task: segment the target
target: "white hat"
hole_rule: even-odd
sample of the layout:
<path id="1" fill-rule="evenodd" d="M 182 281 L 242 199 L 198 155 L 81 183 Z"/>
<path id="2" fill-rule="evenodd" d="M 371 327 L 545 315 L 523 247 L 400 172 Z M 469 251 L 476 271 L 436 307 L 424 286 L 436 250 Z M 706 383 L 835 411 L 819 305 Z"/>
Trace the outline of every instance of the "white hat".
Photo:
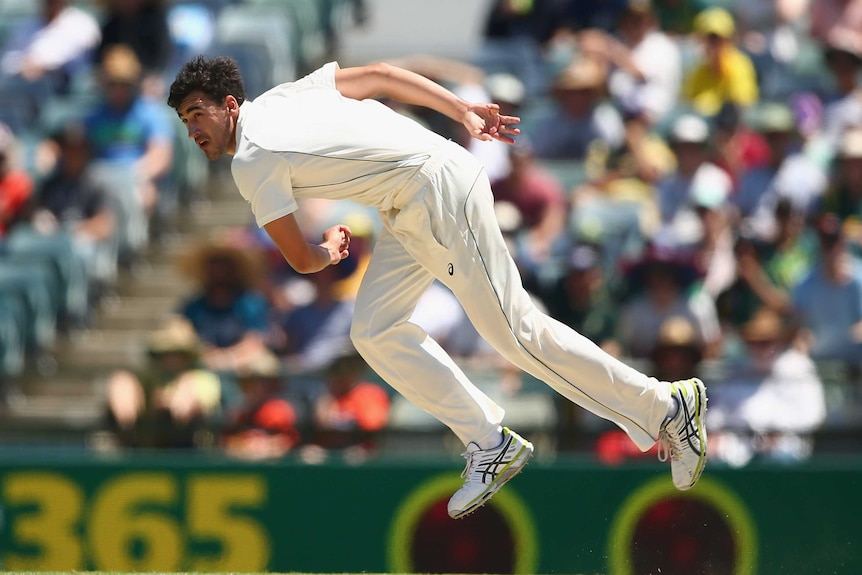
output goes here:
<path id="1" fill-rule="evenodd" d="M 854 127 L 845 131 L 842 136 L 838 151 L 838 158 L 855 159 L 862 158 L 862 127 Z"/>
<path id="2" fill-rule="evenodd" d="M 680 143 L 704 143 L 708 141 L 709 137 L 709 126 L 705 120 L 699 116 L 692 114 L 684 114 L 677 118 L 673 123 L 671 128 L 670 139 L 675 142 Z"/>
<path id="3" fill-rule="evenodd" d="M 486 87 L 493 101 L 515 104 L 519 104 L 523 101 L 525 94 L 525 87 L 522 81 L 515 76 L 509 73 L 497 73 L 487 76 L 485 83 Z"/>

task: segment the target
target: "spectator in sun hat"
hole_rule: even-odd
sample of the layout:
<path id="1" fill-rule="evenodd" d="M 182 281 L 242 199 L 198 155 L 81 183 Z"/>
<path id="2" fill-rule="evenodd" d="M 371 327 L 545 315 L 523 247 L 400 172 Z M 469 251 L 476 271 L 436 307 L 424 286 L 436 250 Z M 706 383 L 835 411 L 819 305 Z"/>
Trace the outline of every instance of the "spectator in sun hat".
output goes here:
<path id="1" fill-rule="evenodd" d="M 532 141 L 536 157 L 546 159 L 586 160 L 592 146 L 613 150 L 624 144 L 625 131 L 621 116 L 611 104 L 603 101 L 606 84 L 606 73 L 602 65 L 593 58 L 582 56 L 577 58 L 556 77 L 552 85 L 551 93 L 556 108 L 550 113 L 536 120 L 532 133 Z"/>
<path id="2" fill-rule="evenodd" d="M 694 32 L 704 45 L 704 57 L 687 75 L 684 81 L 683 96 L 693 106 L 696 111 L 706 116 L 714 116 L 725 102 L 731 102 L 743 107 L 751 106 L 758 101 L 759 95 L 756 72 L 750 58 L 739 49 L 735 42 L 736 27 L 733 17 L 727 10 L 717 7 L 711 7 L 699 13 L 694 22 Z"/>
<path id="3" fill-rule="evenodd" d="M 658 339 L 662 323 L 672 316 L 683 316 L 694 325 L 699 338 L 704 342 L 707 357 L 715 357 L 720 341 L 720 332 L 713 300 L 706 293 L 699 289 L 697 283 L 701 278 L 701 272 L 697 268 L 690 252 L 663 240 L 650 243 L 642 257 L 626 267 L 625 280 L 635 293 L 622 307 L 617 332 L 624 353 L 632 357 L 648 358 Z"/>
<path id="4" fill-rule="evenodd" d="M 202 358 L 205 364 L 214 370 L 236 370 L 264 347 L 264 338 L 268 325 L 268 304 L 257 288 L 263 272 L 261 261 L 256 252 L 235 247 L 221 240 L 210 240 L 194 246 L 179 258 L 178 263 L 180 271 L 195 283 L 195 292 L 180 305 L 180 313 L 191 322 L 202 341 Z"/>
<path id="5" fill-rule="evenodd" d="M 199 363 L 201 346 L 193 326 L 181 317 L 170 317 L 148 335 L 146 340 L 147 362 L 144 368 L 137 372 L 123 370 L 112 373 L 107 382 L 107 416 L 109 429 L 115 432 L 121 445 L 132 447 L 191 447 L 195 445 L 195 432 L 203 427 L 209 418 L 220 412 L 221 382 L 215 374 L 201 367 Z"/>
<path id="6" fill-rule="evenodd" d="M 222 438 L 222 443 L 228 455 L 244 459 L 260 460 L 278 458 L 283 456 L 300 443 L 297 414 L 294 406 L 284 395 L 287 381 L 278 358 L 264 348 L 236 371 L 235 376 L 242 393 L 242 398 L 237 409 L 228 413 L 226 425 Z"/>
<path id="7" fill-rule="evenodd" d="M 99 70 L 99 77 L 102 87 L 103 99 L 85 119 L 85 125 L 92 143 L 94 161 L 132 175 L 141 205 L 147 214 L 152 214 L 158 200 L 159 189 L 170 172 L 173 160 L 173 130 L 166 112 L 155 102 L 140 95 L 140 85 L 143 69 L 133 50 L 127 45 L 114 45 L 105 50 Z"/>
<path id="8" fill-rule="evenodd" d="M 862 263 L 849 251 L 840 219 L 834 214 L 825 213 L 818 217 L 816 226 L 819 248 L 817 263 L 806 277 L 793 290 L 792 297 L 795 312 L 799 315 L 803 332 L 802 340 L 810 351 L 810 356 L 816 360 L 835 359 L 857 366 L 862 364 L 862 281 Z"/>
<path id="9" fill-rule="evenodd" d="M 826 407 L 824 389 L 813 360 L 804 352 L 792 345 L 794 329 L 791 321 L 768 308 L 760 308 L 739 330 L 745 353 L 743 360 L 732 365 L 727 376 L 716 386 L 707 417 L 710 427 L 717 431 L 710 445 L 711 453 L 732 463 L 741 464 L 756 454 L 772 458 L 795 460 L 806 458 L 811 453 L 810 434 L 822 424 L 826 416 Z"/>
<path id="10" fill-rule="evenodd" d="M 683 316 L 671 316 L 661 324 L 656 344 L 651 353 L 650 358 L 654 366 L 653 371 L 656 377 L 662 380 L 673 381 L 687 374 L 698 374 L 704 353 L 704 344 L 697 333 L 693 324 Z"/>

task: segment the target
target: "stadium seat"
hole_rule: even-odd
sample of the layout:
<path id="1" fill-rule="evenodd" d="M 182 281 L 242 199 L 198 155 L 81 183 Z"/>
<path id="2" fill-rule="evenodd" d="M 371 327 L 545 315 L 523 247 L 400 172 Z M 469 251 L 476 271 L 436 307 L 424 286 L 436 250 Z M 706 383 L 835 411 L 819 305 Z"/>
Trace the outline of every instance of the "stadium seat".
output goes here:
<path id="1" fill-rule="evenodd" d="M 217 19 L 216 32 L 219 43 L 225 45 L 258 45 L 267 52 L 271 63 L 271 73 L 269 85 L 293 80 L 297 78 L 299 56 L 296 51 L 296 38 L 293 25 L 284 11 L 274 11 L 264 6 L 244 5 L 233 5 L 223 8 Z"/>

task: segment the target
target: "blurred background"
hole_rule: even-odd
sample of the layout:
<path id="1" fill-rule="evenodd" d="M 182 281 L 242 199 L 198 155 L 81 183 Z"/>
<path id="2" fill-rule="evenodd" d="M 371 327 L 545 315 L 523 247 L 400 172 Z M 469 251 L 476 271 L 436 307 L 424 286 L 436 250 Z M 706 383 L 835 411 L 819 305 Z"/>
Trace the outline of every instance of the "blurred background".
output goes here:
<path id="1" fill-rule="evenodd" d="M 857 573 L 862 569 L 858 523 L 848 512 L 862 503 L 862 19 L 860 0 L 159 0 L 0 0 L 0 481 L 0 568 L 262 570 L 475 572 L 738 573 Z M 354 233 L 350 260 L 311 276 L 294 274 L 253 219 L 230 177 L 229 160 L 207 163 L 164 102 L 177 68 L 197 54 L 234 56 L 251 97 L 336 59 L 342 67 L 385 60 L 429 76 L 470 101 L 494 101 L 523 120 L 516 145 L 474 141 L 447 117 L 392 101 L 387 104 L 473 151 L 492 180 L 499 221 L 527 288 L 541 308 L 639 369 L 669 381 L 699 375 L 709 386 L 710 466 L 703 485 L 684 496 L 673 492 L 654 451 L 642 455 L 621 431 L 564 400 L 507 362 L 481 340 L 448 289 L 434 284 L 413 316 L 507 412 L 506 422 L 537 444 L 537 463 L 488 509 L 454 525 L 443 516 L 461 446 L 449 430 L 396 394 L 356 356 L 348 337 L 354 298 L 380 226 L 375 212 L 348 202 L 304 201 L 297 215 L 312 241 L 334 223 L 347 223 Z M 346 508 L 366 518 L 371 547 L 319 518 L 319 498 L 343 522 Z M 341 556 L 321 548 L 322 541 L 348 546 Z M 283 513 L 299 524 L 286 533 L 279 525 Z"/>

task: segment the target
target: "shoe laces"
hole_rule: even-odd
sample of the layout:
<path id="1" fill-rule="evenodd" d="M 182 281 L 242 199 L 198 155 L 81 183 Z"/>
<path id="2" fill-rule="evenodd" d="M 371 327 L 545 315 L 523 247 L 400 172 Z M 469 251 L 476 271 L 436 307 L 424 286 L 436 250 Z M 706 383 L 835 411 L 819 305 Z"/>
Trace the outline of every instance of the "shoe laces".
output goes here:
<path id="1" fill-rule="evenodd" d="M 681 446 L 678 439 L 670 434 L 665 430 L 663 430 L 658 442 L 658 451 L 657 453 L 659 461 L 664 462 L 668 461 L 669 458 L 674 459 L 678 459 L 681 451 Z"/>
<path id="2" fill-rule="evenodd" d="M 470 471 L 473 461 L 473 456 L 476 451 L 470 452 L 472 451 L 466 451 L 460 455 L 466 459 L 466 464 L 464 469 L 461 473 L 461 478 L 466 478 Z"/>

